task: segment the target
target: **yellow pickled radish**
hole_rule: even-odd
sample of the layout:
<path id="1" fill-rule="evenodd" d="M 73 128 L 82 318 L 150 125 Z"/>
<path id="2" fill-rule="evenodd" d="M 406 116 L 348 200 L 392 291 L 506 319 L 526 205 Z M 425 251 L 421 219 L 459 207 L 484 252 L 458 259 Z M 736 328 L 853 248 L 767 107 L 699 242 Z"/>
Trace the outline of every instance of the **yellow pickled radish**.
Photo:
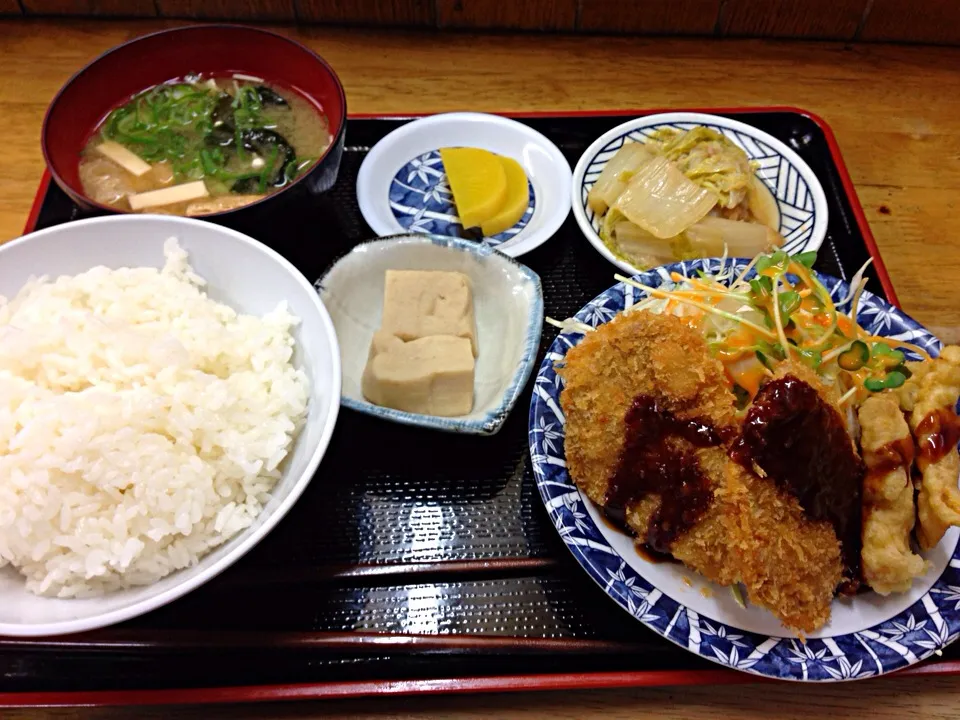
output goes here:
<path id="1" fill-rule="evenodd" d="M 483 222 L 496 214 L 504 204 L 507 191 L 507 181 L 503 165 L 495 154 L 478 148 L 460 147 L 440 149 L 440 154 L 453 196 L 459 218 L 464 228 L 480 227 Z"/>
<path id="2" fill-rule="evenodd" d="M 511 228 L 522 218 L 529 205 L 529 194 L 528 181 L 522 166 L 512 158 L 497 156 L 503 167 L 506 179 L 506 196 L 503 204 L 496 214 L 481 223 L 482 232 L 485 237 L 491 237 Z"/>

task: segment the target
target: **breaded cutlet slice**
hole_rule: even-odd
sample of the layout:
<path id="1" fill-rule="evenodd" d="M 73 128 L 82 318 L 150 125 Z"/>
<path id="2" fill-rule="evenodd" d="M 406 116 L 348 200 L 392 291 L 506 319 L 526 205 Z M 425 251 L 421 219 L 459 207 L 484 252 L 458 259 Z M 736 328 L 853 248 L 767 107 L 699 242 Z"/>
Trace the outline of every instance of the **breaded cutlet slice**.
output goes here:
<path id="1" fill-rule="evenodd" d="M 769 610 L 788 628 L 808 633 L 819 629 L 829 620 L 832 600 L 842 576 L 840 546 L 832 527 L 828 522 L 813 522 L 807 519 L 798 501 L 769 480 L 747 471 L 732 460 L 728 466 L 728 484 L 747 498 L 748 510 L 740 515 L 741 525 L 738 532 L 731 534 L 730 541 L 741 560 L 741 578 L 750 601 Z"/>
<path id="2" fill-rule="evenodd" d="M 736 427 L 734 400 L 720 363 L 711 357 L 703 337 L 673 316 L 638 312 L 622 314 L 585 336 L 581 343 L 568 351 L 561 373 L 565 383 L 560 402 L 566 418 L 565 452 L 568 470 L 576 483 L 593 501 L 603 506 L 625 444 L 625 416 L 637 396 L 655 397 L 658 405 L 681 419 L 695 419 L 732 434 Z M 738 580 L 739 574 L 735 558 L 730 557 L 728 536 L 737 502 L 725 489 L 726 446 L 699 448 L 676 437 L 669 441 L 694 454 L 713 491 L 713 500 L 697 522 L 673 541 L 669 551 L 675 557 L 712 580 L 726 585 Z M 651 494 L 626 509 L 626 522 L 643 540 L 650 518 L 660 504 L 660 497 Z"/>
<path id="3" fill-rule="evenodd" d="M 844 578 L 844 568 L 840 542 L 831 521 L 811 519 L 796 496 L 782 486 L 762 468 L 753 463 L 749 468 L 732 461 L 728 469 L 728 481 L 732 488 L 740 490 L 746 499 L 747 510 L 739 516 L 742 524 L 731 539 L 741 560 L 742 579 L 751 601 L 769 610 L 788 627 L 803 632 L 814 632 L 829 620 L 832 601 L 838 586 Z M 779 367 L 774 379 L 793 378 L 810 386 L 824 402 L 831 412 L 836 412 L 840 423 L 844 418 L 837 404 L 837 391 L 823 385 L 816 374 L 804 366 L 787 362 Z M 810 456 L 804 449 L 790 446 L 792 438 L 788 436 L 782 439 L 783 447 L 767 445 L 774 457 L 786 457 L 799 464 L 810 462 Z M 839 442 L 849 442 L 849 455 L 843 460 L 854 470 L 861 465 L 852 438 L 841 439 L 835 424 L 832 431 Z M 763 442 L 776 443 L 775 437 L 763 429 Z M 744 437 L 750 432 L 750 413 L 748 409 Z M 764 387 L 755 400 L 764 401 Z M 804 421 L 802 417 L 796 416 L 787 422 Z M 862 473 L 854 480 L 858 489 Z M 859 518 L 859 496 L 856 505 Z"/>

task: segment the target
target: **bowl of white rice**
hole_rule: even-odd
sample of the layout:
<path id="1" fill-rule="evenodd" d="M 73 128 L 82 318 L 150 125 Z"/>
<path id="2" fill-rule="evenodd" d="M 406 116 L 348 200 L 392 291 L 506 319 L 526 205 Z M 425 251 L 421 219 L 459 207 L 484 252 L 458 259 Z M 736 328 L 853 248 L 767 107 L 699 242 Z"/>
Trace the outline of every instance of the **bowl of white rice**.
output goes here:
<path id="1" fill-rule="evenodd" d="M 83 220 L 40 231 L 0 246 L 0 636 L 40 636 L 79 632 L 127 620 L 171 602 L 216 576 L 254 547 L 285 515 L 313 479 L 330 439 L 339 409 L 341 371 L 336 333 L 318 294 L 298 270 L 276 252 L 245 235 L 213 224 L 173 216 L 130 215 Z"/>

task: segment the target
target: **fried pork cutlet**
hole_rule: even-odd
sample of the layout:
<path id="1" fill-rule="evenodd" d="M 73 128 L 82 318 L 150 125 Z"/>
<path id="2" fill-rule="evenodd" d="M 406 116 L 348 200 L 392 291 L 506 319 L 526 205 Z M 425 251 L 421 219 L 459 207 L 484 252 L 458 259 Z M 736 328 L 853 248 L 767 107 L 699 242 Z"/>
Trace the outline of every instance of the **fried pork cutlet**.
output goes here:
<path id="1" fill-rule="evenodd" d="M 752 601 L 772 611 L 786 626 L 809 633 L 827 623 L 834 594 L 841 583 L 852 592 L 859 578 L 860 554 L 860 486 L 864 468 L 837 404 L 836 393 L 822 385 L 818 377 L 806 367 L 784 362 L 776 376 L 762 387 L 744 418 L 743 431 L 732 452 L 740 467 L 730 468 L 731 482 L 744 486 L 749 503 L 740 536 L 748 539 L 740 549 L 742 580 Z"/>
<path id="2" fill-rule="evenodd" d="M 920 556 L 912 552 L 910 542 L 916 515 L 911 471 L 914 455 L 913 439 L 896 398 L 888 395 L 875 395 L 866 399 L 857 411 L 861 430 L 861 449 L 867 472 L 863 482 L 862 505 L 862 568 L 864 581 L 882 595 L 909 590 L 914 578 L 925 573 L 926 564 Z"/>
<path id="3" fill-rule="evenodd" d="M 960 457 L 957 452 L 957 444 L 960 439 L 960 420 L 955 412 L 960 390 L 960 347 L 949 346 L 944 348 L 938 358 L 926 363 L 930 368 L 905 386 L 910 389 L 900 397 L 908 396 L 911 403 L 908 421 L 916 442 L 917 467 L 921 474 L 917 499 L 918 519 L 917 539 L 922 549 L 930 549 L 937 545 L 950 525 L 960 525 L 960 491 L 957 486 L 960 473 Z"/>
<path id="4" fill-rule="evenodd" d="M 703 337 L 673 316 L 638 312 L 623 314 L 586 336 L 579 345 L 568 351 L 561 373 L 566 384 L 560 399 L 566 418 L 565 453 L 570 474 L 579 487 L 611 516 L 629 527 L 641 541 L 657 552 L 670 554 L 710 579 L 725 585 L 739 580 L 736 558 L 731 556 L 731 533 L 736 531 L 734 498 L 725 491 L 726 446 L 737 430 L 734 398 L 727 388 L 721 364 L 710 356 Z"/>
<path id="5" fill-rule="evenodd" d="M 561 373 L 566 384 L 560 399 L 566 418 L 565 458 L 572 478 L 589 497 L 636 534 L 639 541 L 658 552 L 667 553 L 721 585 L 743 581 L 751 601 L 772 611 L 785 625 L 806 633 L 815 630 L 828 621 L 831 603 L 839 584 L 854 589 L 860 575 L 860 485 L 865 470 L 839 410 L 837 393 L 825 387 L 810 369 L 787 362 L 761 389 L 741 426 L 735 410 L 735 399 L 720 362 L 712 358 L 703 337 L 673 316 L 639 312 L 623 314 L 589 334 L 567 354 Z"/>

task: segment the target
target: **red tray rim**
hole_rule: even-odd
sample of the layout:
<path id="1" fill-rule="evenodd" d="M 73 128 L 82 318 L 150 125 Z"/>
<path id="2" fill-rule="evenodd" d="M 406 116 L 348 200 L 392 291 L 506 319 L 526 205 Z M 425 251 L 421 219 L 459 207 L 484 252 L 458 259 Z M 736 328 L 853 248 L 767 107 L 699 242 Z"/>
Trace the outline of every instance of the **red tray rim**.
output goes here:
<path id="1" fill-rule="evenodd" d="M 42 692 L 0 693 L 0 708 L 39 707 L 78 707 L 198 705 L 302 701 L 326 699 L 352 699 L 374 696 L 400 696 L 605 689 L 648 687 L 786 683 L 725 669 L 692 671 L 642 671 L 540 674 L 397 680 L 350 681 L 151 690 Z M 891 674 L 898 676 L 932 676 L 960 674 L 960 660 L 915 665 Z"/>
<path id="2" fill-rule="evenodd" d="M 295 701 L 388 695 L 394 696 L 642 687 L 779 682 L 725 669 L 701 670 L 639 671 L 535 674 L 404 680 L 372 680 L 173 689 L 0 693 L 0 707 L 37 707 L 205 704 Z M 855 218 L 883 288 L 892 304 L 899 306 L 899 302 L 831 127 L 821 116 L 802 108 L 791 106 L 743 106 L 712 108 L 677 108 L 534 111 L 498 111 L 494 114 L 517 118 L 560 117 L 595 117 L 625 115 L 641 116 L 664 112 L 686 111 L 711 113 L 790 112 L 807 117 L 819 126 L 825 137 Z M 960 675 L 960 661 L 929 662 L 899 670 L 898 675 Z M 24 228 L 24 234 L 34 231 L 51 179 L 49 172 L 45 169 Z M 436 113 L 430 112 L 399 113 L 349 113 L 348 119 L 385 119 L 419 117 Z"/>

